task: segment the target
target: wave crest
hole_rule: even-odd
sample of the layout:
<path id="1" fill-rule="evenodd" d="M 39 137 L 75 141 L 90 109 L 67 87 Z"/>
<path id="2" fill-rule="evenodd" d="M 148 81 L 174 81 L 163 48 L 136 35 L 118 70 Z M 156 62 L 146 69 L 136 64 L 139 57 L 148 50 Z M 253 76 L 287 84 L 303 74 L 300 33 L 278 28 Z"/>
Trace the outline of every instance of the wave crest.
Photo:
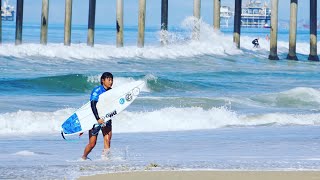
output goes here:
<path id="1" fill-rule="evenodd" d="M 221 128 L 231 126 L 238 126 L 285 125 L 318 125 L 320 122 L 319 113 L 309 114 L 295 114 L 277 113 L 240 115 L 236 112 L 232 111 L 225 107 L 216 107 L 206 110 L 200 107 L 178 108 L 171 107 L 147 112 L 132 112 L 126 111 L 116 116 L 113 120 L 113 128 L 115 133 L 142 132 L 180 131 Z M 60 131 L 60 125 L 73 113 L 75 109 L 66 109 L 60 110 L 53 112 L 43 112 L 21 111 L 10 113 L 0 114 L 0 135 L 22 135 L 38 133 L 45 133 L 58 134 Z"/>
<path id="2" fill-rule="evenodd" d="M 255 101 L 265 104 L 273 106 L 282 107 L 293 107 L 297 108 L 301 107 L 306 108 L 310 107 L 313 108 L 320 105 L 320 90 L 312 88 L 306 87 L 298 87 L 285 91 L 279 93 L 267 94 L 258 96 L 251 98 Z"/>

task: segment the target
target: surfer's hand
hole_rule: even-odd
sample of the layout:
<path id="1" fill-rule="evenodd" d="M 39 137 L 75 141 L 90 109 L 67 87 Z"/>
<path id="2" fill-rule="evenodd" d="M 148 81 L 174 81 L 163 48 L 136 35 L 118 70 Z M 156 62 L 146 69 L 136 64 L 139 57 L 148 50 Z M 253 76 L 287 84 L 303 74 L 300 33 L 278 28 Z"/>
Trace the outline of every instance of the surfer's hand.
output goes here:
<path id="1" fill-rule="evenodd" d="M 100 124 L 103 124 L 104 122 L 104 120 L 100 118 L 97 122 Z"/>

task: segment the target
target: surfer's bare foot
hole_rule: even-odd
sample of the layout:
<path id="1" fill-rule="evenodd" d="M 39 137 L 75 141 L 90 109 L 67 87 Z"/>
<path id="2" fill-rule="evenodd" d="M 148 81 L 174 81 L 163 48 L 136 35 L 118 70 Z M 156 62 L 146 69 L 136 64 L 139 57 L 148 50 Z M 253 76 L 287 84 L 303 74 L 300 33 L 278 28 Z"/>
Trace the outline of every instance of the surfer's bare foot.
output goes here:
<path id="1" fill-rule="evenodd" d="M 110 149 L 103 149 L 101 157 L 104 159 L 109 159 L 111 154 Z"/>
<path id="2" fill-rule="evenodd" d="M 102 155 L 106 155 L 110 154 L 110 149 L 103 149 L 102 154 Z"/>
<path id="3" fill-rule="evenodd" d="M 85 157 L 83 156 L 82 155 L 81 160 L 85 161 L 88 160 L 92 161 L 89 157 Z"/>

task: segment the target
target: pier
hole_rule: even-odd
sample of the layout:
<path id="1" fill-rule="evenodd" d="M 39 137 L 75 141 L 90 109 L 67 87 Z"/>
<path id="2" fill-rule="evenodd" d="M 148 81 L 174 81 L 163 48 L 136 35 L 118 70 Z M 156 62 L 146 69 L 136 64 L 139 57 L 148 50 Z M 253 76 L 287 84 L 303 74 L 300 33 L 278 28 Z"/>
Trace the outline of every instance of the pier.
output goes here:
<path id="1" fill-rule="evenodd" d="M 94 46 L 94 36 L 95 22 L 95 18 L 96 4 L 96 0 L 89 0 L 89 11 L 88 24 L 88 28 L 87 45 L 90 46 Z"/>
<path id="2" fill-rule="evenodd" d="M 271 20 L 270 43 L 270 52 L 269 59 L 272 60 L 279 60 L 279 58 L 277 54 L 277 47 L 278 23 L 278 5 L 279 1 L 277 0 L 271 0 L 271 5 L 272 9 L 271 11 L 273 12 L 271 16 Z"/>
<path id="3" fill-rule="evenodd" d="M 256 8 L 248 6 L 248 8 L 243 7 L 243 0 L 234 0 L 235 7 L 233 12 L 234 20 L 233 41 L 236 47 L 240 49 L 241 28 L 245 26 L 254 26 L 261 27 L 270 23 L 270 49 L 269 60 L 278 60 L 279 58 L 277 53 L 278 31 L 278 8 L 279 0 L 270 0 L 271 4 L 271 9 L 265 7 L 264 11 L 256 11 Z M 288 60 L 298 60 L 296 53 L 297 33 L 297 18 L 298 0 L 291 0 L 289 5 L 290 7 L 290 30 L 288 40 L 289 38 L 289 51 L 287 57 Z M 309 13 L 310 19 L 310 52 L 308 60 L 313 61 L 319 61 L 319 58 L 317 54 L 317 0 L 310 0 L 310 9 Z M 137 39 L 137 47 L 144 48 L 146 15 L 146 0 L 139 0 L 137 4 L 139 8 L 137 22 L 138 26 Z M 123 37 L 124 29 L 123 14 L 127 12 L 123 12 L 123 0 L 116 0 L 116 17 L 115 21 L 116 27 L 116 47 L 124 47 Z M 161 24 L 159 24 L 159 29 L 162 33 L 161 44 L 165 46 L 168 42 L 165 35 L 169 27 L 168 22 L 170 18 L 168 13 L 169 5 L 169 0 L 161 0 L 159 3 L 159 10 L 161 13 Z M 72 26 L 72 0 L 65 0 L 64 39 L 64 46 L 71 46 Z M 49 0 L 42 0 L 42 5 L 40 39 L 40 44 L 45 45 L 48 43 L 49 5 Z M 94 45 L 95 17 L 96 13 L 96 0 L 88 0 L 88 22 L 87 45 L 93 47 Z M 18 45 L 22 44 L 23 18 L 24 0 L 16 0 L 16 19 L 15 44 Z M 226 6 L 222 6 L 224 0 L 212 0 L 213 16 L 213 28 L 218 31 L 220 30 L 221 13 L 225 13 Z M 200 35 L 200 26 L 198 20 L 201 19 L 201 0 L 193 0 L 193 14 L 195 21 L 192 36 L 192 40 L 198 40 Z M 254 21 L 247 18 L 245 22 L 243 19 L 250 13 L 255 14 L 260 17 L 258 21 Z M 2 17 L 0 20 L 0 44 L 2 41 Z M 229 18 L 231 13 L 224 16 Z M 3 0 L 0 0 L 0 3 L 2 7 Z M 255 1 L 256 0 L 251 0 L 250 3 Z M 190 16 L 192 12 L 190 8 Z"/>

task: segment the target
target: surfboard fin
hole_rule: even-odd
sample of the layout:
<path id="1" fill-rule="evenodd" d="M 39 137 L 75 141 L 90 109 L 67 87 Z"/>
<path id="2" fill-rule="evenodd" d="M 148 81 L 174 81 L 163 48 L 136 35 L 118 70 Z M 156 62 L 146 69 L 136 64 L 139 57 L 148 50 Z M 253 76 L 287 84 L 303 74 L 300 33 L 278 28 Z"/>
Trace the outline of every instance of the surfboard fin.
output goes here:
<path id="1" fill-rule="evenodd" d="M 61 131 L 61 134 L 64 140 L 66 140 L 65 136 L 64 135 L 63 131 Z"/>
<path id="2" fill-rule="evenodd" d="M 79 139 L 83 134 L 83 132 L 79 134 Z"/>

